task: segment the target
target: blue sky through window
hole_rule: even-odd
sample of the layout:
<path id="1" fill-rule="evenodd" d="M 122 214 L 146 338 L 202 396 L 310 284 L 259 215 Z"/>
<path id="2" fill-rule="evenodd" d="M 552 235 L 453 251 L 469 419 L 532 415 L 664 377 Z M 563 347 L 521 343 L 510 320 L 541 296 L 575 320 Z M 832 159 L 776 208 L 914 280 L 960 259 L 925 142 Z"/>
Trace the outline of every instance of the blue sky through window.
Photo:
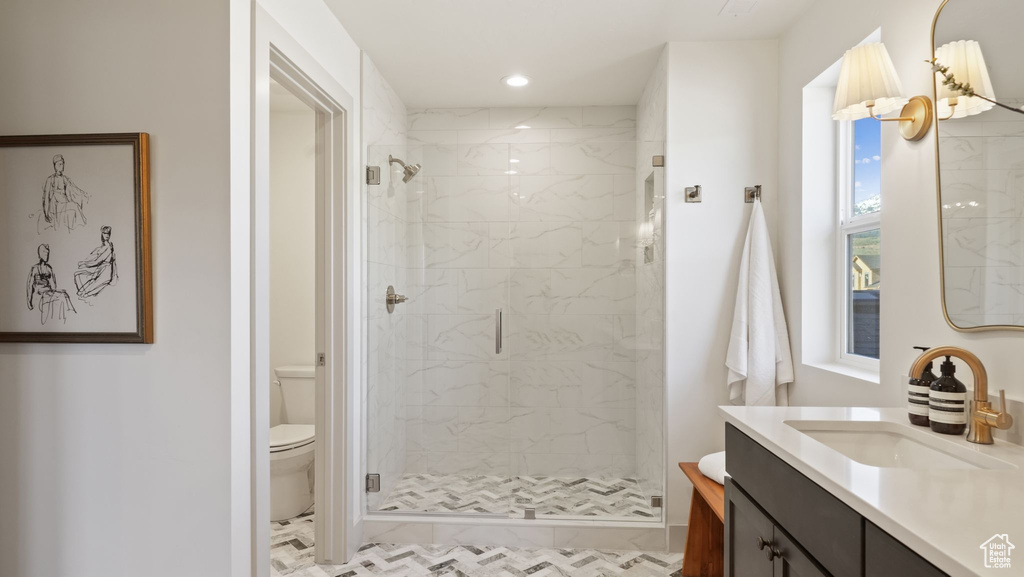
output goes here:
<path id="1" fill-rule="evenodd" d="M 880 211 L 881 199 L 881 185 L 880 181 L 881 169 L 881 156 L 880 141 L 881 123 L 871 118 L 854 121 L 854 187 L 853 202 L 855 215 Z"/>

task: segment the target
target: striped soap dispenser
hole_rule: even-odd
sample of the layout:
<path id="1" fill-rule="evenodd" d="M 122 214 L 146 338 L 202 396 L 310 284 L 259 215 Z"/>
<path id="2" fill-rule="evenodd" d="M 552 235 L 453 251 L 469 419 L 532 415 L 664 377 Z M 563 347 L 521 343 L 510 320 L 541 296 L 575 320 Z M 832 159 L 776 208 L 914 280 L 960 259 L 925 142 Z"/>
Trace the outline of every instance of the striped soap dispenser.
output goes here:
<path id="1" fill-rule="evenodd" d="M 908 414 L 910 422 L 915 425 L 929 427 L 929 409 L 930 386 L 938 377 L 933 372 L 933 363 L 929 361 L 921 375 L 910 375 L 908 387 Z M 929 347 L 917 346 L 913 348 L 923 351 L 929 351 Z"/>
<path id="2" fill-rule="evenodd" d="M 967 427 L 967 415 L 966 411 L 967 391 L 966 386 L 954 376 L 956 368 L 949 355 L 941 366 L 941 376 L 931 384 L 929 396 L 929 420 L 931 429 L 936 432 L 945 434 L 958 435 L 963 434 Z"/>

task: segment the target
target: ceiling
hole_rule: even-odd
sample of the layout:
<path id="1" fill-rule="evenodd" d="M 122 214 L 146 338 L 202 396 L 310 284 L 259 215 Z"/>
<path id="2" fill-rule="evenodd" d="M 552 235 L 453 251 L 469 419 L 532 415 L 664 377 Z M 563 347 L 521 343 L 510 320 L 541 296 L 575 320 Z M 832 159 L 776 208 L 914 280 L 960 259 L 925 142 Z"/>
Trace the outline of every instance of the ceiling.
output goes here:
<path id="1" fill-rule="evenodd" d="M 636 103 L 666 41 L 763 39 L 778 37 L 814 0 L 758 0 L 749 14 L 738 16 L 722 13 L 727 4 L 743 9 L 752 0 L 324 0 L 359 46 L 363 47 L 408 107 L 447 107 L 632 104 Z M 499 83 L 501 77 L 514 73 L 526 74 L 533 80 L 528 87 L 514 90 Z"/>

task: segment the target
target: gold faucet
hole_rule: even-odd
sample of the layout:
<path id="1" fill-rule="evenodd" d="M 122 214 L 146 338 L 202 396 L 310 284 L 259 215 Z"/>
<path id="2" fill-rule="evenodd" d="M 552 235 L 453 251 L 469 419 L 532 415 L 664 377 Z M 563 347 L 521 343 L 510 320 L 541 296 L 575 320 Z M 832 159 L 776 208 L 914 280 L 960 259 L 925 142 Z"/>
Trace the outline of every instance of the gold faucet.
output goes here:
<path id="1" fill-rule="evenodd" d="M 1009 429 L 1014 423 L 1006 408 L 1005 390 L 1000 388 L 1000 411 L 994 411 L 988 399 L 988 390 L 987 373 L 979 358 L 965 349 L 951 346 L 944 346 L 924 351 L 913 363 L 910 370 L 911 378 L 918 378 L 923 374 L 926 364 L 941 356 L 952 356 L 965 361 L 973 373 L 974 385 L 974 396 L 968 408 L 968 426 L 967 441 L 979 444 L 993 444 L 991 430 L 992 426 L 1004 430 Z"/>

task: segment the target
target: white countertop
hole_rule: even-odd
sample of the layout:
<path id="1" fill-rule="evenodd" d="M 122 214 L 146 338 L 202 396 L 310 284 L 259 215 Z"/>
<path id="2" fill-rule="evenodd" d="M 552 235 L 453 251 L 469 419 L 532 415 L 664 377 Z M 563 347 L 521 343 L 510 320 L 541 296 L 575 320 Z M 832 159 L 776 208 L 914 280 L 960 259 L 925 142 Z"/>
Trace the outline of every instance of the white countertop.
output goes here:
<path id="1" fill-rule="evenodd" d="M 725 407 L 719 409 L 726 420 L 879 527 L 952 576 L 1024 575 L 1024 447 L 997 440 L 994 445 L 978 445 L 967 442 L 964 436 L 940 435 L 927 428 L 909 425 L 906 409 L 890 408 L 807 407 Z M 1015 466 L 1005 470 L 965 469 L 940 469 L 924 470 L 869 466 L 853 460 L 786 424 L 794 420 L 827 421 L 886 421 L 910 427 L 972 451 L 982 453 Z M 985 569 L 981 545 L 998 533 L 1006 535 L 1021 551 L 1010 555 L 1014 566 L 1008 570 Z"/>

